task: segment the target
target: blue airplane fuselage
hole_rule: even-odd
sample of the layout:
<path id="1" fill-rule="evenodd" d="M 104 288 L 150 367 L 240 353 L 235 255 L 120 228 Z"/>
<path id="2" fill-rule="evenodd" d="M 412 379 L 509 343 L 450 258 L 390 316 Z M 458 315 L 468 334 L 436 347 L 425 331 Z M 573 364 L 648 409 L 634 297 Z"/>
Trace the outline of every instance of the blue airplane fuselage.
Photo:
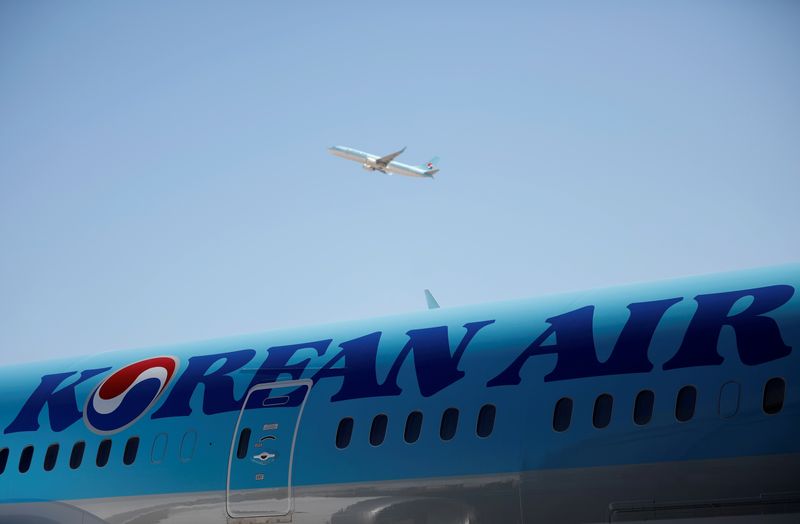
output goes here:
<path id="1" fill-rule="evenodd" d="M 172 346 L 5 367 L 0 374 L 0 523 L 54 514 L 98 522 L 176 523 L 193 519 L 197 522 L 417 522 L 421 511 L 441 522 L 600 522 L 693 517 L 715 521 L 730 515 L 772 515 L 776 520 L 800 515 L 800 312 L 800 266 L 788 266 L 475 306 L 438 309 L 407 315 L 288 330 Z"/>

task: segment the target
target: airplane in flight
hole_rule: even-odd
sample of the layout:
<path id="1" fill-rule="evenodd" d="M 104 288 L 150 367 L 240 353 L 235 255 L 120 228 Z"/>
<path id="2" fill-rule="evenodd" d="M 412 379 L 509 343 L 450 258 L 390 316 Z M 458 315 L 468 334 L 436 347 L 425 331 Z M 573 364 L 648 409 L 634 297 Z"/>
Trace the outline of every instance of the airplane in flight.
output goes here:
<path id="1" fill-rule="evenodd" d="M 343 146 L 333 146 L 328 149 L 334 155 L 343 158 L 361 163 L 363 168 L 370 171 L 379 171 L 383 173 L 426 178 L 433 178 L 435 174 L 439 172 L 437 165 L 439 158 L 435 157 L 428 162 L 419 166 L 413 166 L 401 163 L 393 160 L 405 151 L 405 147 L 398 151 L 381 157 Z"/>
<path id="2" fill-rule="evenodd" d="M 429 308 L 413 314 L 278 331 L 193 343 L 9 366 L 0 369 L 0 524 L 220 524 L 565 523 L 652 522 L 687 523 L 800 522 L 800 264 L 473 306 L 443 308 L 426 292 Z"/>

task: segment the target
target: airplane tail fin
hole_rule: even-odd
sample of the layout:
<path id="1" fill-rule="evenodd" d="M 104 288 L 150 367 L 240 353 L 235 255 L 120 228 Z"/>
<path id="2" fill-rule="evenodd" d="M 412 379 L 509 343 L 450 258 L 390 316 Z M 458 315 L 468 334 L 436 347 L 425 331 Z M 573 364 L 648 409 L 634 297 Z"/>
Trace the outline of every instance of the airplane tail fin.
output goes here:
<path id="1" fill-rule="evenodd" d="M 433 176 L 435 174 L 439 172 L 438 164 L 439 160 L 438 155 L 426 163 L 421 166 L 425 171 L 425 175 L 429 176 Z"/>

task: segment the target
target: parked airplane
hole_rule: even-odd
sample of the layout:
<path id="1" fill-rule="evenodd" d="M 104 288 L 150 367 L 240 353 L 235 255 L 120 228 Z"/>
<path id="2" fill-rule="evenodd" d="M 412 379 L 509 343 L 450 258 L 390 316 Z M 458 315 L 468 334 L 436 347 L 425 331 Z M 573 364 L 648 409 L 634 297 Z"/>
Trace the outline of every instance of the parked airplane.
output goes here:
<path id="1" fill-rule="evenodd" d="M 394 153 L 380 157 L 347 147 L 341 146 L 334 146 L 329 148 L 329 151 L 336 156 L 361 163 L 364 169 L 372 171 L 379 171 L 383 173 L 396 174 L 407 176 L 432 178 L 439 170 L 436 166 L 439 158 L 435 157 L 428 162 L 419 166 L 413 166 L 394 161 L 394 159 L 405 151 L 405 147 Z"/>
<path id="2" fill-rule="evenodd" d="M 466 307 L 432 309 L 409 315 L 244 336 L 184 345 L 4 367 L 0 373 L 0 522 L 48 524 L 322 523 L 339 524 L 393 523 L 690 522 L 797 522 L 800 517 L 800 296 L 800 265 Z"/>

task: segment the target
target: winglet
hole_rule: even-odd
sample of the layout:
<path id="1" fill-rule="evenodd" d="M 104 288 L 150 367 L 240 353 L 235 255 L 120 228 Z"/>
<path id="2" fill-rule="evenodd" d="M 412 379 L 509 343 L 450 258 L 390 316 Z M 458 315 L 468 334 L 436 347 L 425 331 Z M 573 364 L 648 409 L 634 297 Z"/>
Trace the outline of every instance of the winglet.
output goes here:
<path id="1" fill-rule="evenodd" d="M 437 309 L 441 307 L 433 296 L 429 289 L 425 289 L 424 292 L 427 304 L 428 309 Z"/>

